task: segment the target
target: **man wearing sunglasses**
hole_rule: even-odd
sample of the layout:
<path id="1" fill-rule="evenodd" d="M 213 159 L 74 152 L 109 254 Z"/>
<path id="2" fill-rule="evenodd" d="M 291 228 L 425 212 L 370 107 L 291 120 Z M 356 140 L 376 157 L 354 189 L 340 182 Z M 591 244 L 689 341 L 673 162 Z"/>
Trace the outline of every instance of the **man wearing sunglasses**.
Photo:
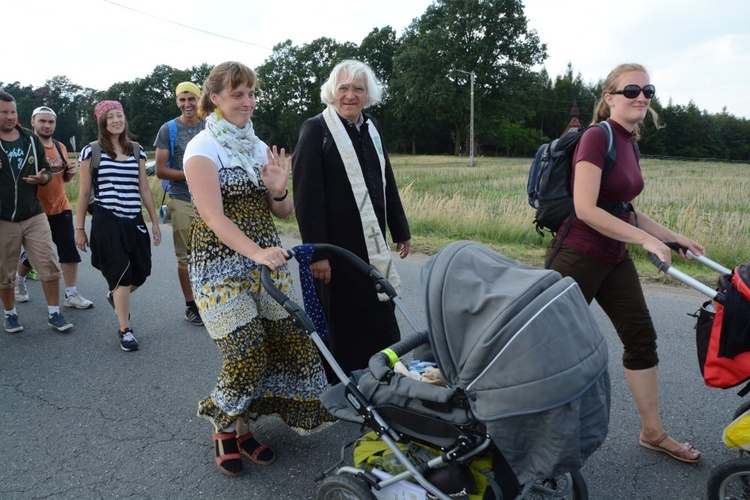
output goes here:
<path id="1" fill-rule="evenodd" d="M 618 156 L 610 174 L 602 184 L 602 172 L 607 152 L 607 132 L 600 127 L 591 127 L 582 135 L 574 155 L 572 179 L 575 217 L 559 252 L 552 262 L 551 268 L 576 280 L 588 302 L 596 299 L 613 324 L 623 344 L 623 362 L 625 377 L 635 401 L 643 425 L 638 442 L 643 447 L 666 454 L 681 462 L 696 463 L 702 458 L 700 452 L 690 444 L 676 442 L 663 428 L 659 410 L 656 334 L 635 266 L 625 244 L 638 245 L 667 263 L 671 262 L 670 250 L 662 241 L 674 242 L 700 256 L 706 252 L 700 244 L 659 224 L 638 210 L 636 199 L 644 187 L 636 143 L 640 137 L 640 124 L 650 111 L 658 127 L 658 117 L 649 105 L 656 92 L 644 67 L 638 64 L 624 64 L 615 68 L 606 78 L 602 88 L 603 96 L 596 108 L 594 122 L 605 122 L 611 128 Z M 605 208 L 613 206 L 628 207 L 615 213 Z M 554 239 L 549 251 L 557 245 Z"/>

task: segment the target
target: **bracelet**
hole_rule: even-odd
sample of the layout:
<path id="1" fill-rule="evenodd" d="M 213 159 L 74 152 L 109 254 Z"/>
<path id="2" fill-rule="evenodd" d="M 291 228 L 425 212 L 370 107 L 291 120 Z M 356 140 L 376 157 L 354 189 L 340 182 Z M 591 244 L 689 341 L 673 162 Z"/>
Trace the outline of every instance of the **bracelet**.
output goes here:
<path id="1" fill-rule="evenodd" d="M 272 197 L 273 200 L 279 202 L 283 201 L 287 198 L 288 194 L 288 189 L 285 189 L 285 192 L 283 196 L 279 197 Z"/>
<path id="2" fill-rule="evenodd" d="M 85 228 L 74 228 L 78 231 L 85 231 Z"/>

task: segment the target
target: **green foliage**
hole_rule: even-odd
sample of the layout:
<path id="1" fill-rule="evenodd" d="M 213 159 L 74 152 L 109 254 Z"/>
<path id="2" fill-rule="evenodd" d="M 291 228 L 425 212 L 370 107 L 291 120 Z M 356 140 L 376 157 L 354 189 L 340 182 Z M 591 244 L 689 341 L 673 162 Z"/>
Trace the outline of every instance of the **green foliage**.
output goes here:
<path id="1" fill-rule="evenodd" d="M 532 223 L 535 211 L 527 204 L 525 185 L 531 159 L 482 158 L 476 168 L 469 169 L 454 157 L 392 155 L 391 159 L 412 232 L 414 250 L 430 254 L 451 241 L 463 239 L 476 241 L 502 252 L 511 257 L 536 266 L 543 266 L 543 256 L 551 237 L 537 236 Z M 690 163 L 660 160 L 643 160 L 642 164 L 646 185 L 644 192 L 634 201 L 639 209 L 654 220 L 679 233 L 689 236 L 705 246 L 710 258 L 729 267 L 746 262 L 750 253 L 750 207 L 746 201 L 750 184 L 745 165 L 713 162 Z M 688 263 L 675 255 L 675 265 L 708 284 L 716 281 L 716 275 L 701 265 Z M 640 271 L 648 280 L 657 277 L 656 270 L 638 246 L 629 245 Z M 706 190 L 707 185 L 716 186 L 716 190 Z"/>
<path id="2" fill-rule="evenodd" d="M 435 0 L 399 37 L 391 26 L 375 27 L 358 45 L 323 37 L 297 47 L 289 39 L 274 46 L 272 54 L 256 69 L 260 83 L 259 100 L 254 119 L 255 130 L 266 142 L 293 150 L 301 123 L 324 109 L 319 96 L 320 88 L 335 64 L 346 58 L 356 58 L 370 63 L 386 91 L 383 103 L 368 110 L 382 125 L 391 153 L 468 155 L 472 87 L 469 74 L 474 73 L 474 129 L 476 154 L 480 157 L 532 155 L 540 143 L 560 136 L 574 116 L 583 124 L 590 123 L 596 97 L 601 95 L 601 82 L 585 82 L 570 63 L 564 74 L 551 77 L 545 69 L 534 71 L 546 59 L 547 47 L 529 27 L 521 0 Z M 40 88 L 0 82 L 0 87 L 17 98 L 20 122 L 28 128 L 32 109 L 45 104 L 59 112 L 56 137 L 73 150 L 69 137 L 75 137 L 77 150 L 98 136 L 92 113 L 97 100 L 116 99 L 123 103 L 133 138 L 149 148 L 161 125 L 178 114 L 173 90 L 180 81 L 203 82 L 213 67 L 204 64 L 187 69 L 177 69 L 164 65 L 156 66 L 149 75 L 126 82 L 117 82 L 104 91 L 80 87 L 63 76 L 54 76 Z M 651 106 L 659 113 L 665 126 L 659 129 L 649 117 L 643 125 L 640 150 L 645 155 L 719 159 L 750 162 L 750 121 L 723 112 L 712 116 L 692 102 L 685 106 L 660 103 L 657 96 Z"/>

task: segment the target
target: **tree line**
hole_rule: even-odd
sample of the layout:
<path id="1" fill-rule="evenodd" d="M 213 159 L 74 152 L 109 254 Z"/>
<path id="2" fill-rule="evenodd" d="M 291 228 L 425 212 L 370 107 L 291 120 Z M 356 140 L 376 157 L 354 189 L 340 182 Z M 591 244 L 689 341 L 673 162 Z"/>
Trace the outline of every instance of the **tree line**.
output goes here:
<path id="1" fill-rule="evenodd" d="M 528 26 L 521 0 L 436 0 L 398 36 L 392 27 L 374 28 L 358 45 L 323 37 L 297 47 L 289 39 L 274 46 L 271 55 L 255 69 L 259 79 L 258 104 L 253 120 L 258 135 L 269 144 L 275 144 L 293 151 L 301 123 L 324 109 L 319 97 L 320 87 L 336 64 L 347 57 L 367 61 L 384 85 L 384 102 L 368 110 L 381 124 L 391 153 L 468 155 L 472 90 L 474 94 L 474 139 L 476 155 L 532 156 L 540 144 L 560 135 L 571 120 L 571 111 L 576 108 L 581 123 L 590 123 L 596 98 L 601 94 L 601 82 L 586 83 L 570 64 L 565 73 L 552 78 L 545 70 L 534 71 L 547 58 L 546 46 Z M 96 101 L 114 98 L 122 103 L 135 139 L 145 145 L 151 145 L 160 126 L 178 114 L 173 90 L 180 81 L 203 82 L 213 67 L 204 64 L 181 70 L 161 64 L 143 78 L 116 83 L 103 91 L 78 86 L 65 76 L 54 76 L 40 88 L 0 82 L 0 87 L 17 98 L 20 121 L 28 127 L 31 111 L 40 104 L 52 107 L 58 114 L 57 137 L 71 147 L 69 137 L 75 137 L 77 148 L 97 138 L 92 112 Z M 648 117 L 640 146 L 642 154 L 691 158 L 706 158 L 750 162 L 750 120 L 726 113 L 710 114 L 693 103 L 678 105 L 661 103 L 657 95 L 651 102 L 666 126 L 658 130 Z"/>

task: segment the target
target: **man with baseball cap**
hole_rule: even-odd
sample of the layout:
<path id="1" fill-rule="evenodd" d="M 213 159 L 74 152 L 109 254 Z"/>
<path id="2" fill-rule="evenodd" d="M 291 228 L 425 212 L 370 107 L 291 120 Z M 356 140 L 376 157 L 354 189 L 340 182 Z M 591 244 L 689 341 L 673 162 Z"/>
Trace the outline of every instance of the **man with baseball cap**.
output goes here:
<path id="1" fill-rule="evenodd" d="M 71 329 L 73 325 L 66 321 L 59 309 L 59 279 L 62 273 L 57 263 L 57 256 L 53 247 L 50 227 L 37 194 L 38 187 L 50 183 L 54 176 L 44 153 L 44 146 L 36 135 L 17 124 L 17 111 L 15 99 L 6 92 L 0 91 L 0 235 L 0 297 L 4 311 L 4 330 L 9 333 L 16 333 L 23 330 L 15 305 L 16 270 L 22 245 L 36 267 L 47 302 L 49 327 L 61 332 Z"/>
<path id="2" fill-rule="evenodd" d="M 67 308 L 86 309 L 93 307 L 93 303 L 78 293 L 77 286 L 77 276 L 78 264 L 81 259 L 75 244 L 72 206 L 66 195 L 65 184 L 70 181 L 75 173 L 75 164 L 67 162 L 68 152 L 64 145 L 52 138 L 56 127 L 56 112 L 47 106 L 41 106 L 32 111 L 31 124 L 34 132 L 43 144 L 47 161 L 52 169 L 53 177 L 52 181 L 38 189 L 38 195 L 49 222 L 53 242 L 55 243 L 65 285 L 65 298 L 63 304 Z M 29 298 L 26 282 L 26 277 L 33 265 L 24 255 L 18 265 L 17 278 L 18 284 L 15 291 L 16 302 L 27 302 Z"/>
<path id="3" fill-rule="evenodd" d="M 169 181 L 169 199 L 168 206 L 170 211 L 175 251 L 177 259 L 177 274 L 186 305 L 184 318 L 191 324 L 201 326 L 203 323 L 193 296 L 188 274 L 188 236 L 189 228 L 196 216 L 183 170 L 183 155 L 189 141 L 205 128 L 205 122 L 198 116 L 198 102 L 201 96 L 200 88 L 192 82 L 182 82 L 175 87 L 176 103 L 181 112 L 180 116 L 162 125 L 157 135 L 154 145 L 156 149 L 156 174 L 158 178 Z"/>

